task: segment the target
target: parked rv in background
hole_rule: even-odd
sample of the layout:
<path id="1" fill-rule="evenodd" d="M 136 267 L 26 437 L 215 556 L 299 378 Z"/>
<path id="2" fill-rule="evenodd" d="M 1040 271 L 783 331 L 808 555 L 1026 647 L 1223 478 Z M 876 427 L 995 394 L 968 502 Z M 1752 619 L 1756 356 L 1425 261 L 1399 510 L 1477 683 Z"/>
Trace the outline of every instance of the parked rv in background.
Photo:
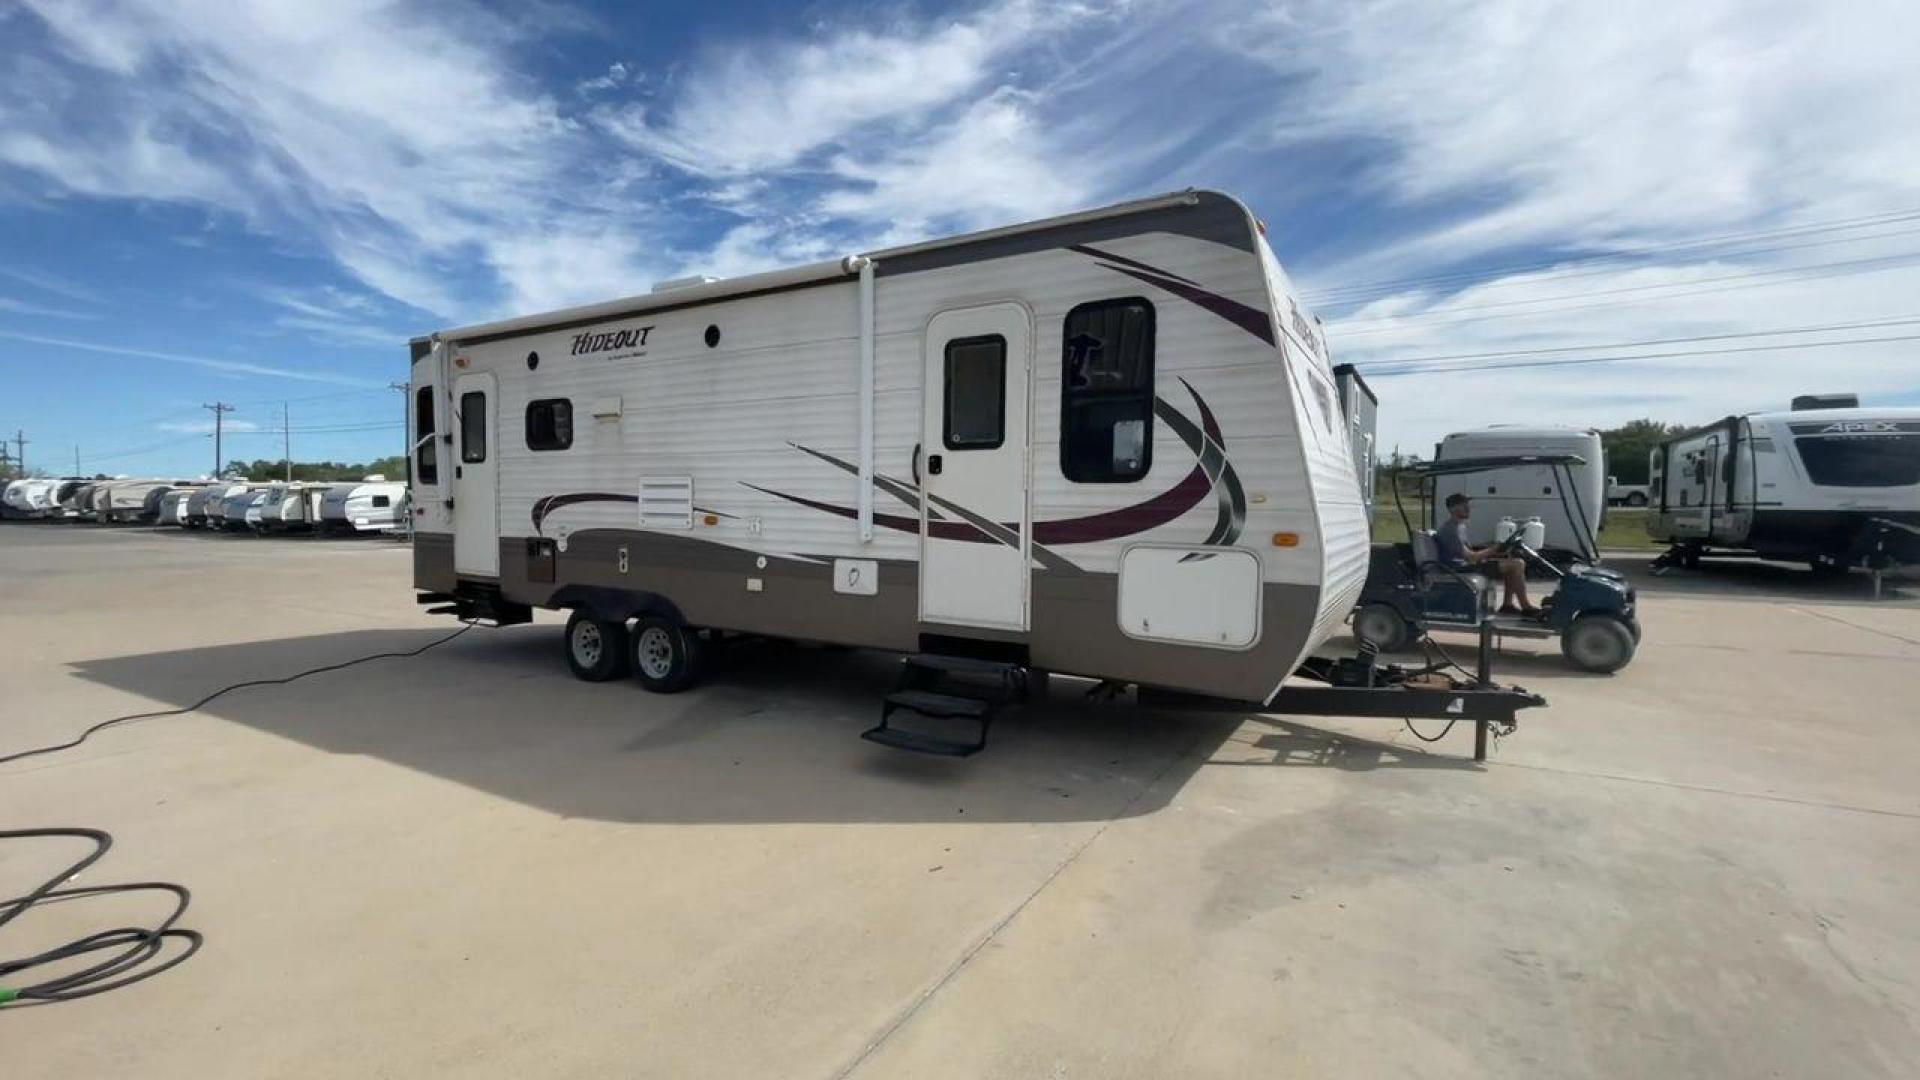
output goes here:
<path id="1" fill-rule="evenodd" d="M 1796 397 L 1792 411 L 1732 416 L 1667 441 L 1650 452 L 1652 504 L 1647 521 L 1648 535 L 1674 546 L 1666 559 L 1692 566 L 1708 551 L 1728 551 L 1808 564 L 1822 570 L 1920 563 L 1920 408 L 1860 408 L 1851 394 Z"/>
<path id="2" fill-rule="evenodd" d="M 331 486 L 321 500 L 319 525 L 323 529 L 336 532 L 390 532 L 404 525 L 402 514 L 408 506 L 407 486 L 403 483 L 375 479 L 361 483 L 344 483 Z"/>
<path id="3" fill-rule="evenodd" d="M 1342 364 L 1332 368 L 1342 412 L 1346 424 L 1362 500 L 1370 524 L 1374 513 L 1377 477 L 1377 433 L 1378 399 L 1352 364 Z"/>
<path id="4" fill-rule="evenodd" d="M 1428 527 L 1437 529 L 1446 519 L 1445 499 L 1458 491 L 1473 499 L 1473 511 L 1467 531 L 1469 542 L 1480 547 L 1494 542 L 1500 521 L 1508 517 L 1520 524 L 1537 517 L 1545 526 L 1545 542 L 1540 551 L 1555 562 L 1594 555 L 1607 501 L 1605 452 L 1599 431 L 1564 427 L 1498 426 L 1447 435 L 1435 449 L 1436 462 L 1519 456 L 1575 455 L 1586 463 L 1565 469 L 1573 489 L 1556 481 L 1554 471 L 1544 466 L 1525 466 L 1436 478 Z"/>

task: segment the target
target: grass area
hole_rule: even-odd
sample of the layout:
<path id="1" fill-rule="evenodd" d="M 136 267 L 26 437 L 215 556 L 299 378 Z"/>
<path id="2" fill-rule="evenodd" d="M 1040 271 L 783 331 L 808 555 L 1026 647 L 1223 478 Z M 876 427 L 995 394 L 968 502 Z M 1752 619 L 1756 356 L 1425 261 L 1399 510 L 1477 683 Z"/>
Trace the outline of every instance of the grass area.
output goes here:
<path id="1" fill-rule="evenodd" d="M 1645 529 L 1646 510 L 1620 507 L 1609 507 L 1603 522 L 1599 540 L 1602 553 L 1628 551 L 1658 551 L 1664 546 L 1651 539 Z M 1402 542 L 1407 539 L 1406 530 L 1389 497 L 1376 510 L 1373 525 L 1373 540 L 1377 543 Z M 1417 504 L 1409 500 L 1408 509 L 1410 514 L 1418 515 Z"/>

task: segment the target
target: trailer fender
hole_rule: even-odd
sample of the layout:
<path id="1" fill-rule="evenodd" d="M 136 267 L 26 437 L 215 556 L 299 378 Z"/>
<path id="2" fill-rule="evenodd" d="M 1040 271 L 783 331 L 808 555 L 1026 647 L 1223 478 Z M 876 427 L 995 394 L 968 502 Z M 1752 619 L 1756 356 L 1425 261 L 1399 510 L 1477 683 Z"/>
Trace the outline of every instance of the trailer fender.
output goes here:
<path id="1" fill-rule="evenodd" d="M 550 607 L 583 611 L 596 618 L 611 622 L 623 622 L 647 615 L 661 615 L 684 625 L 686 621 L 678 607 L 667 597 L 653 592 L 597 586 L 569 585 L 557 590 L 548 601 Z"/>

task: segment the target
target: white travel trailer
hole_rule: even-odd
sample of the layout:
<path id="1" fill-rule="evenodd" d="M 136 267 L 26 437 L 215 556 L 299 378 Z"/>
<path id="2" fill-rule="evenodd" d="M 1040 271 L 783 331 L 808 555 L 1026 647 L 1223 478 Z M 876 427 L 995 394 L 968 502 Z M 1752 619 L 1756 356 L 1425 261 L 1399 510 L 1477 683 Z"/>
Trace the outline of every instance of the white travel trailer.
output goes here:
<path id="1" fill-rule="evenodd" d="M 8 518 L 32 518 L 40 515 L 34 509 L 33 491 L 43 482 L 33 479 L 19 479 L 0 483 L 0 508 Z"/>
<path id="2" fill-rule="evenodd" d="M 329 488 L 321 500 L 320 527 L 333 532 L 390 532 L 404 524 L 400 513 L 408 505 L 406 484 L 375 479 L 367 482 L 336 484 Z"/>
<path id="3" fill-rule="evenodd" d="M 147 519 L 150 511 L 157 511 L 157 492 L 163 492 L 171 486 L 168 482 L 155 480 L 134 480 L 114 484 L 110 487 L 103 510 L 103 520 L 114 523 L 131 523 Z"/>
<path id="4" fill-rule="evenodd" d="M 1565 466 L 1572 490 L 1556 481 L 1556 466 L 1526 466 L 1436 478 L 1430 527 L 1437 529 L 1446 519 L 1445 499 L 1457 492 L 1471 497 L 1473 510 L 1467 531 L 1469 542 L 1477 546 L 1493 543 L 1498 522 L 1505 517 L 1523 524 L 1528 518 L 1539 518 L 1545 528 L 1544 554 L 1557 561 L 1595 556 L 1606 503 L 1607 473 L 1603 443 L 1599 431 L 1562 427 L 1498 426 L 1446 435 L 1436 447 L 1435 461 L 1518 456 L 1576 455 L 1585 463 Z"/>
<path id="5" fill-rule="evenodd" d="M 159 499 L 155 520 L 156 524 L 170 526 L 184 526 L 186 507 L 191 498 L 200 489 L 194 488 L 178 487 L 167 490 Z"/>
<path id="6" fill-rule="evenodd" d="M 248 514 L 266 494 L 266 485 L 247 484 L 238 486 L 222 499 L 218 518 L 209 517 L 219 526 L 230 531 L 243 531 L 249 527 Z"/>
<path id="7" fill-rule="evenodd" d="M 1378 398 L 1352 364 L 1342 364 L 1333 368 L 1343 416 L 1347 425 L 1352 454 L 1364 508 L 1370 525 L 1375 506 L 1375 494 L 1378 465 L 1376 440 L 1377 430 Z"/>
<path id="8" fill-rule="evenodd" d="M 1649 536 L 1675 545 L 1667 560 L 1695 566 L 1701 554 L 1714 549 L 1754 554 L 1764 558 L 1807 563 L 1822 570 L 1920 563 L 1920 408 L 1825 407 L 1825 399 L 1797 399 L 1793 411 L 1735 415 L 1668 441 L 1650 452 Z"/>
<path id="9" fill-rule="evenodd" d="M 312 527 L 315 518 L 309 515 L 309 509 L 313 504 L 311 493 L 313 485 L 297 482 L 293 483 L 273 485 L 266 500 L 259 506 L 259 527 L 269 531 L 294 531 Z"/>
<path id="10" fill-rule="evenodd" d="M 1190 192 L 733 280 L 660 287 L 651 295 L 443 332 L 413 342 L 415 586 L 450 613 L 519 622 L 532 607 L 571 609 L 566 656 L 581 678 L 609 678 L 630 660 L 647 688 L 674 691 L 693 679 L 703 633 L 734 631 L 908 652 L 940 671 L 967 661 L 1073 674 L 1248 703 L 1270 703 L 1301 660 L 1343 625 L 1367 573 L 1369 532 L 1325 342 L 1245 207 L 1225 194 Z M 974 715 L 948 695 L 901 691 L 888 704 L 942 716 Z"/>

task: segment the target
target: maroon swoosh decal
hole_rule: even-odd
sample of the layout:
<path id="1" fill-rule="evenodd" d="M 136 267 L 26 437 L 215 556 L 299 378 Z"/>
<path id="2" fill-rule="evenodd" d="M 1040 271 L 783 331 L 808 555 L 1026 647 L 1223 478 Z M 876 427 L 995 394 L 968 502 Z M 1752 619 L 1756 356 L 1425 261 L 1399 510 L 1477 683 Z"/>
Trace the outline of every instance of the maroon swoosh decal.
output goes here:
<path id="1" fill-rule="evenodd" d="M 1167 270 L 1134 259 L 1105 252 L 1087 245 L 1070 245 L 1068 249 L 1101 259 L 1134 267 L 1160 276 L 1198 287 L 1197 282 Z"/>
<path id="2" fill-rule="evenodd" d="M 1270 345 L 1276 344 L 1271 321 L 1267 313 L 1236 301 L 1175 279 L 1142 272 L 1123 265 L 1104 264 L 1107 268 L 1161 288 L 1208 310 L 1245 330 Z"/>
<path id="3" fill-rule="evenodd" d="M 1197 466 L 1174 487 L 1146 501 L 1118 509 L 1071 519 L 1037 522 L 1035 526 L 1034 542 L 1051 545 L 1095 542 L 1123 537 L 1155 528 L 1178 519 L 1205 498 L 1212 486 L 1203 470 Z"/>

